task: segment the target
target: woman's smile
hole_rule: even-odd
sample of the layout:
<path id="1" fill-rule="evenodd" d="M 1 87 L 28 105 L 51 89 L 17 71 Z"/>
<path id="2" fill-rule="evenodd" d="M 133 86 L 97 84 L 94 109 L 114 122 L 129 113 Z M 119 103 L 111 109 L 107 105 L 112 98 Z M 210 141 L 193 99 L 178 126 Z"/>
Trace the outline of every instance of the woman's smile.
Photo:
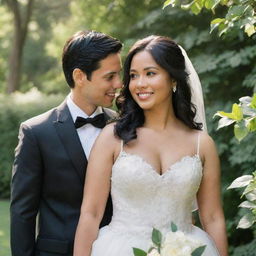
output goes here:
<path id="1" fill-rule="evenodd" d="M 146 100 L 150 98 L 150 96 L 154 94 L 153 92 L 141 92 L 137 93 L 137 95 L 140 101 L 141 100 Z"/>

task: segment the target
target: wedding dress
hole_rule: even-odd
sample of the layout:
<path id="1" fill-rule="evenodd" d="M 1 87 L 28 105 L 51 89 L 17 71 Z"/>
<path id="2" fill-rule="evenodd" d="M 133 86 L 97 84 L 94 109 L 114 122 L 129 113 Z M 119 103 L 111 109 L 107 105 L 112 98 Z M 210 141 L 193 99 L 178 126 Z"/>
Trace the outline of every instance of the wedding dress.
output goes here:
<path id="1" fill-rule="evenodd" d="M 172 165 L 161 175 L 146 161 L 142 157 L 138 155 L 125 152 L 121 145 L 121 151 L 112 168 L 111 187 L 111 192 L 113 203 L 113 216 L 110 224 L 100 229 L 98 237 L 93 244 L 91 256 L 133 256 L 133 247 L 139 248 L 147 251 L 152 244 L 151 235 L 153 227 L 161 231 L 163 235 L 170 231 L 171 222 L 175 223 L 179 229 L 192 238 L 200 241 L 207 246 L 202 256 L 217 256 L 219 254 L 213 242 L 207 233 L 192 224 L 192 219 L 193 203 L 196 199 L 196 195 L 202 178 L 202 164 L 199 155 L 199 142 L 197 148 L 197 154 L 190 156 L 185 156 L 181 159 Z"/>

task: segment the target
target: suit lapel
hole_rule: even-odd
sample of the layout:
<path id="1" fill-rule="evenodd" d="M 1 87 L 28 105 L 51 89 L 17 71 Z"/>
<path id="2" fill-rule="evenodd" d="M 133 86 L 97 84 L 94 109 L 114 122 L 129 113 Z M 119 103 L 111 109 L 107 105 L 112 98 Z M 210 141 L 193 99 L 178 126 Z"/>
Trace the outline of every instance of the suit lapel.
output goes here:
<path id="1" fill-rule="evenodd" d="M 82 183 L 84 183 L 85 171 L 87 164 L 87 160 L 80 141 L 79 137 L 75 128 L 74 125 L 72 118 L 65 100 L 57 109 L 57 118 L 55 122 L 54 120 L 54 125 L 66 151 L 68 154 L 80 178 Z"/>

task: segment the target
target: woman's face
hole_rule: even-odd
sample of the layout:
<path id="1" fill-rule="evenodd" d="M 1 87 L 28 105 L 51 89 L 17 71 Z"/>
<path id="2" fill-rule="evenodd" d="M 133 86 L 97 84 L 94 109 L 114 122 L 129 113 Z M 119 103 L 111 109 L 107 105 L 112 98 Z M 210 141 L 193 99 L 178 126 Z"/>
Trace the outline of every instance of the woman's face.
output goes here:
<path id="1" fill-rule="evenodd" d="M 175 82 L 170 77 L 166 70 L 161 67 L 156 63 L 151 54 L 147 51 L 142 51 L 136 54 L 135 54 L 131 62 L 130 73 L 130 78 L 129 89 L 131 94 L 133 98 L 140 107 L 144 110 L 151 110 L 160 107 L 169 107 L 171 103 L 172 88 L 173 88 Z"/>

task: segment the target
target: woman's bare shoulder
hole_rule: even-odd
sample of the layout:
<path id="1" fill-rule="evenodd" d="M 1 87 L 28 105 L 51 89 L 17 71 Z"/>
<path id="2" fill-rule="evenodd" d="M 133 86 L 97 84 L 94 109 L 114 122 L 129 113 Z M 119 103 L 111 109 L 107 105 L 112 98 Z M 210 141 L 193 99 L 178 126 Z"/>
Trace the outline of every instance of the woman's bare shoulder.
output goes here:
<path id="1" fill-rule="evenodd" d="M 203 158 L 207 160 L 208 159 L 213 159 L 215 162 L 218 158 L 218 154 L 216 145 L 213 139 L 208 133 L 204 131 L 200 131 L 200 151 L 203 156 Z"/>
<path id="2" fill-rule="evenodd" d="M 120 143 L 120 139 L 116 136 L 114 132 L 115 122 L 108 124 L 102 129 L 102 130 L 100 134 L 97 139 L 96 143 L 99 144 L 100 144 L 106 148 L 111 149 L 115 149 L 117 145 L 121 144 Z"/>
<path id="3" fill-rule="evenodd" d="M 200 135 L 200 140 L 202 145 L 207 148 L 212 147 L 214 146 L 215 148 L 215 143 L 212 137 L 205 131 L 199 131 Z"/>

